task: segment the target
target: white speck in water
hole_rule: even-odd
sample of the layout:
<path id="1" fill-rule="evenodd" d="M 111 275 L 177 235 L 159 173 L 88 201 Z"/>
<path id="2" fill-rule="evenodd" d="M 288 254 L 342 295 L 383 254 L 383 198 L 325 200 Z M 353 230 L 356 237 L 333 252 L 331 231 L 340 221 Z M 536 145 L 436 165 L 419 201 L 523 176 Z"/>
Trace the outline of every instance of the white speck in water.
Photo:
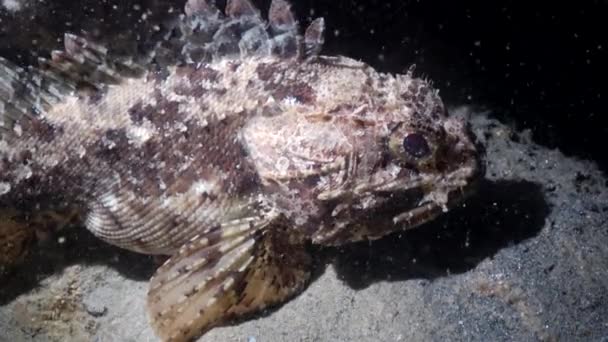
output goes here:
<path id="1" fill-rule="evenodd" d="M 83 158 L 84 157 L 86 153 L 86 148 L 85 150 L 84 146 L 80 145 L 77 148 L 77 154 L 79 158 Z"/>
<path id="2" fill-rule="evenodd" d="M 19 11 L 22 7 L 21 1 L 13 0 L 2 0 L 1 3 L 4 8 L 9 11 L 14 12 Z"/>
<path id="3" fill-rule="evenodd" d="M 128 137 L 131 143 L 137 146 L 140 146 L 150 139 L 154 133 L 153 131 L 147 128 L 141 127 L 130 127 L 127 132 Z"/>
<path id="4" fill-rule="evenodd" d="M 19 124 L 15 124 L 15 127 L 14 125 L 13 130 L 16 135 L 16 136 L 20 137 L 22 134 L 22 128 Z"/>
<path id="5" fill-rule="evenodd" d="M 284 105 L 289 106 L 295 106 L 299 104 L 299 102 L 297 98 L 292 96 L 288 96 L 284 98 L 282 102 L 283 102 Z"/>
<path id="6" fill-rule="evenodd" d="M 25 179 L 29 179 L 32 175 L 33 174 L 32 170 L 29 166 L 25 165 L 20 168 L 18 173 L 17 176 L 17 180 L 19 181 Z"/>
<path id="7" fill-rule="evenodd" d="M 120 203 L 119 199 L 113 194 L 112 193 L 108 193 L 102 196 L 101 196 L 100 200 L 103 206 L 111 210 L 118 210 Z"/>
<path id="8" fill-rule="evenodd" d="M 0 195 L 3 195 L 9 192 L 11 188 L 10 184 L 5 182 L 0 182 Z"/>
<path id="9" fill-rule="evenodd" d="M 215 187 L 213 183 L 211 182 L 202 181 L 198 181 L 193 184 L 193 189 L 195 193 L 200 194 L 209 193 L 213 192 L 213 191 Z"/>

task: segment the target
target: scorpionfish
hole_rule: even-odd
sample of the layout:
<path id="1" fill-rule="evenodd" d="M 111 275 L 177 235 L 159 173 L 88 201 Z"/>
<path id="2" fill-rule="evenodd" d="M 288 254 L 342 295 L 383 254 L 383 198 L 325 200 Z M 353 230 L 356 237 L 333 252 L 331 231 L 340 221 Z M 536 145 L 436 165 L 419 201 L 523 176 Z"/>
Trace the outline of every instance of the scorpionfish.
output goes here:
<path id="1" fill-rule="evenodd" d="M 324 19 L 315 19 L 301 32 L 287 0 L 273 0 L 265 17 L 249 0 L 228 0 L 223 11 L 210 0 L 188 0 L 174 27 L 145 56 L 119 56 L 87 36 L 65 35 L 63 49 L 41 59 L 35 68 L 22 68 L 0 58 L 0 213 L 11 213 L 10 219 L 0 221 L 0 230 L 41 223 L 40 214 L 66 223 L 72 215 L 93 234 L 111 244 L 140 253 L 169 256 L 150 281 L 146 308 L 154 331 L 163 341 L 188 341 L 227 321 L 286 301 L 303 289 L 311 275 L 310 245 L 335 246 L 352 242 L 375 239 L 428 222 L 460 201 L 483 172 L 481 155 L 465 119 L 450 116 L 432 83 L 411 73 L 384 74 L 364 63 L 343 56 L 323 56 Z"/>

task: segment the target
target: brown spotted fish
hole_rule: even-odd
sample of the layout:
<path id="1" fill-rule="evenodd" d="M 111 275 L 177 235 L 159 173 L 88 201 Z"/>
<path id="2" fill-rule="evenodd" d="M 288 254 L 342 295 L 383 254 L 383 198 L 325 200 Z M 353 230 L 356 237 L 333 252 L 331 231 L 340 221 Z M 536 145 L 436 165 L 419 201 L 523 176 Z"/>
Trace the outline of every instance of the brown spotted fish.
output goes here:
<path id="1" fill-rule="evenodd" d="M 480 155 L 462 118 L 449 117 L 437 92 L 427 80 L 413 77 L 412 73 L 397 75 L 379 73 L 366 64 L 344 57 L 319 55 L 323 42 L 324 21 L 317 18 L 301 33 L 287 1 L 273 0 L 265 20 L 249 0 L 229 0 L 223 12 L 206 0 L 189 0 L 173 31 L 145 57 L 126 59 L 83 37 L 66 34 L 64 51 L 54 51 L 50 59 L 41 59 L 39 67 L 23 70 L 0 58 L 0 207 L 7 212 L 23 212 L 34 219 L 38 212 L 77 212 L 82 224 L 96 236 L 116 246 L 143 253 L 171 256 L 151 280 L 147 302 L 151 325 L 163 341 L 186 341 L 230 320 L 282 302 L 300 292 L 310 277 L 311 258 L 306 247 L 310 243 L 328 246 L 373 239 L 429 221 L 459 201 L 482 172 Z"/>

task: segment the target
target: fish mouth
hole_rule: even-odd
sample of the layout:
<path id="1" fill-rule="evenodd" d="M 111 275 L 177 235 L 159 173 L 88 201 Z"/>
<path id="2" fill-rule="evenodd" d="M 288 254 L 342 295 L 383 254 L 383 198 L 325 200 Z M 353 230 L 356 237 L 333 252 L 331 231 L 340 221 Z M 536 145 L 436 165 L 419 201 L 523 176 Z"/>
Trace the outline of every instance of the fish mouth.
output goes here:
<path id="1" fill-rule="evenodd" d="M 376 240 L 394 232 L 408 230 L 419 226 L 432 220 L 463 201 L 471 194 L 481 179 L 479 170 L 475 169 L 469 174 L 456 170 L 453 174 L 448 174 L 429 176 L 405 177 L 384 182 L 376 182 L 361 184 L 353 191 L 344 196 L 333 197 L 327 201 L 331 211 L 332 223 L 315 234 L 313 241 L 320 244 L 329 245 L 341 244 L 345 241 L 352 242 L 367 240 Z M 454 177 L 461 182 L 453 182 Z"/>
<path id="2" fill-rule="evenodd" d="M 484 165 L 480 158 L 473 158 L 448 174 L 434 175 L 418 175 L 414 177 L 407 177 L 399 178 L 367 190 L 380 195 L 387 195 L 395 198 L 390 201 L 396 204 L 391 211 L 392 223 L 402 229 L 410 229 L 430 221 L 466 200 L 470 195 L 474 193 L 485 173 Z"/>
<path id="3" fill-rule="evenodd" d="M 330 190 L 319 194 L 317 199 L 333 204 L 341 210 L 332 213 L 332 218 L 347 225 L 349 221 L 356 227 L 348 231 L 358 231 L 357 235 L 348 238 L 349 241 L 372 240 L 380 238 L 392 232 L 407 230 L 414 228 L 430 221 L 462 202 L 473 193 L 485 173 L 481 155 L 475 150 L 469 150 L 460 163 L 455 163 L 453 168 L 444 172 L 425 173 L 395 165 L 383 169 L 372 177 L 361 182 L 348 189 Z M 333 229 L 334 233 L 318 238 L 320 244 L 339 240 L 338 229 Z"/>
<path id="4" fill-rule="evenodd" d="M 424 196 L 420 196 L 418 204 L 405 210 L 399 212 L 392 217 L 392 221 L 394 225 L 398 225 L 402 229 L 408 229 L 413 228 L 430 221 L 466 200 L 474 191 L 477 186 L 477 180 L 463 187 L 459 187 L 451 190 L 437 189 Z"/>

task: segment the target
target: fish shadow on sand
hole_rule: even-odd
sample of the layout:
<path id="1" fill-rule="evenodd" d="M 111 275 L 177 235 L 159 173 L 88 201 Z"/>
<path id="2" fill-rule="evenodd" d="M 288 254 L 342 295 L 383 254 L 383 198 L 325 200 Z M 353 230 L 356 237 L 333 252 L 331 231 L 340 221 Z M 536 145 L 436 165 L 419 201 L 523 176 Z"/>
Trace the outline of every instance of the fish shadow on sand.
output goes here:
<path id="1" fill-rule="evenodd" d="M 535 236 L 540 232 L 550 211 L 540 185 L 526 181 L 483 181 L 478 190 L 463 206 L 455 208 L 445 215 L 430 223 L 412 230 L 393 234 L 377 241 L 357 243 L 340 247 L 327 253 L 333 254 L 333 264 L 339 277 L 351 288 L 362 289 L 378 281 L 394 281 L 412 279 L 433 279 L 444 276 L 462 273 L 472 269 L 484 259 L 491 258 L 500 250 Z"/>

